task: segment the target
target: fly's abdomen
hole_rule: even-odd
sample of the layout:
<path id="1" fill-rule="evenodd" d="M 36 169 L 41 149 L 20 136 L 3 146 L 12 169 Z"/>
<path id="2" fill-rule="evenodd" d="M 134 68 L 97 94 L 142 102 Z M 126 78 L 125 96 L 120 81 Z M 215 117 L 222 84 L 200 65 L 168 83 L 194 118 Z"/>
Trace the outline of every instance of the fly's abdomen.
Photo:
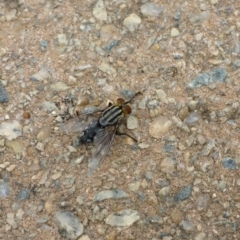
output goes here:
<path id="1" fill-rule="evenodd" d="M 106 127 L 107 126 L 112 126 L 117 124 L 124 116 L 124 114 L 122 108 L 118 106 L 112 105 L 103 112 L 99 120 L 99 122 L 102 126 Z"/>
<path id="2" fill-rule="evenodd" d="M 91 122 L 88 127 L 84 130 L 82 136 L 78 138 L 79 144 L 77 145 L 88 143 L 93 142 L 94 138 L 96 135 L 99 129 L 102 128 L 102 127 L 96 119 L 95 121 Z"/>

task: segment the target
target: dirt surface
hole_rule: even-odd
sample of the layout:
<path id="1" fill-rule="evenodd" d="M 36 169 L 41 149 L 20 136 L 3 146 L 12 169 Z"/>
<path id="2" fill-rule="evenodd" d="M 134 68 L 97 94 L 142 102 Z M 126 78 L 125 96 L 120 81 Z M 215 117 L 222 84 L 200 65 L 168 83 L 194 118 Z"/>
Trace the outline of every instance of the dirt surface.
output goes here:
<path id="1" fill-rule="evenodd" d="M 236 0 L 176 1 L 119 0 L 109 1 L 78 0 L 66 1 L 34 0 L 0 0 L 0 232 L 0 239 L 44 239 L 113 240 L 148 239 L 179 240 L 183 239 L 206 240 L 225 240 L 240 239 L 240 218 L 239 133 L 240 45 L 239 41 L 240 21 L 240 2 Z M 124 136 L 116 136 L 107 157 L 95 172 L 90 176 L 88 162 L 91 155 L 91 144 L 84 146 L 74 146 L 74 139 L 79 134 L 59 132 L 61 124 L 66 121 L 62 113 L 74 113 L 90 107 L 105 107 L 108 101 L 115 102 L 118 97 L 128 99 L 139 90 L 143 92 L 132 101 L 130 118 L 122 128 L 137 139 L 137 143 Z M 74 107 L 66 107 L 62 101 L 64 97 L 73 99 Z"/>

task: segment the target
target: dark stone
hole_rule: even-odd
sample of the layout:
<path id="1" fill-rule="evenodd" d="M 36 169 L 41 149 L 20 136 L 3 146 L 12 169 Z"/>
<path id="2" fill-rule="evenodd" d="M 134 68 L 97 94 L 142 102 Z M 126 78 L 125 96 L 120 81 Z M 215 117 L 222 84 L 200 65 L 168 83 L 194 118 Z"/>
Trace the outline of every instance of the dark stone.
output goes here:
<path id="1" fill-rule="evenodd" d="M 225 81 L 227 77 L 227 72 L 225 68 L 215 68 L 214 70 L 200 74 L 191 82 L 188 84 L 188 88 L 197 88 L 202 86 L 206 86 L 212 84 L 212 83 L 221 82 L 221 83 L 225 82 Z"/>
<path id="2" fill-rule="evenodd" d="M 17 198 L 19 200 L 24 200 L 29 198 L 30 197 L 31 191 L 28 189 L 21 189 L 21 190 L 18 195 Z"/>
<path id="3" fill-rule="evenodd" d="M 177 193 L 175 194 L 174 199 L 175 202 L 178 202 L 188 199 L 191 194 L 192 190 L 192 186 L 190 185 L 186 187 L 181 190 Z"/>
<path id="4" fill-rule="evenodd" d="M 105 47 L 105 49 L 108 53 L 109 52 L 113 49 L 112 48 L 119 46 L 121 41 L 119 40 L 115 40 L 111 42 Z"/>
<path id="5" fill-rule="evenodd" d="M 0 103 L 5 103 L 9 101 L 9 96 L 6 90 L 4 90 L 6 89 L 0 86 Z"/>
<path id="6" fill-rule="evenodd" d="M 134 96 L 134 95 L 133 91 L 125 89 L 121 91 L 121 95 L 127 100 Z"/>
<path id="7" fill-rule="evenodd" d="M 48 42 L 44 40 L 40 40 L 40 48 L 42 52 L 46 52 L 46 50 L 48 46 Z"/>
<path id="8" fill-rule="evenodd" d="M 236 170 L 237 168 L 237 166 L 235 160 L 229 157 L 224 159 L 223 158 L 222 163 L 224 168 L 232 170 Z"/>

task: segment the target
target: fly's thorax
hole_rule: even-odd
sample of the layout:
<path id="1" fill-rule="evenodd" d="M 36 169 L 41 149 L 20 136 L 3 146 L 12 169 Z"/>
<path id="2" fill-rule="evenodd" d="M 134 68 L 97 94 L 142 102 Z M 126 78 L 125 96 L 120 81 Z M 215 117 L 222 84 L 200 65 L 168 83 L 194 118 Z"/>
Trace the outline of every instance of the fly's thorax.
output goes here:
<path id="1" fill-rule="evenodd" d="M 102 114 L 99 120 L 99 123 L 103 126 L 112 126 L 117 124 L 122 120 L 124 116 L 124 112 L 123 111 L 122 106 L 112 105 L 113 106 L 109 106 Z"/>

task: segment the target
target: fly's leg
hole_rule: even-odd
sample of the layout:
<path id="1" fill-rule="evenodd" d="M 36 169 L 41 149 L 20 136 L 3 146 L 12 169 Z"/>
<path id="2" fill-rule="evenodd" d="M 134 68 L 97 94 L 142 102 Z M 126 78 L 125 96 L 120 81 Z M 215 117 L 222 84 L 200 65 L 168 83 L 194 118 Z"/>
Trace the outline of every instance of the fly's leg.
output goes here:
<path id="1" fill-rule="evenodd" d="M 120 136 L 124 135 L 130 137 L 133 141 L 137 142 L 137 139 L 136 139 L 130 135 L 126 133 L 122 133 L 117 131 L 116 132 L 115 134 Z"/>
<path id="2" fill-rule="evenodd" d="M 125 105 L 129 103 L 131 103 L 131 101 L 138 95 L 143 93 L 139 92 L 136 92 L 138 93 L 135 93 L 131 99 L 126 102 L 124 102 L 124 106 Z"/>

